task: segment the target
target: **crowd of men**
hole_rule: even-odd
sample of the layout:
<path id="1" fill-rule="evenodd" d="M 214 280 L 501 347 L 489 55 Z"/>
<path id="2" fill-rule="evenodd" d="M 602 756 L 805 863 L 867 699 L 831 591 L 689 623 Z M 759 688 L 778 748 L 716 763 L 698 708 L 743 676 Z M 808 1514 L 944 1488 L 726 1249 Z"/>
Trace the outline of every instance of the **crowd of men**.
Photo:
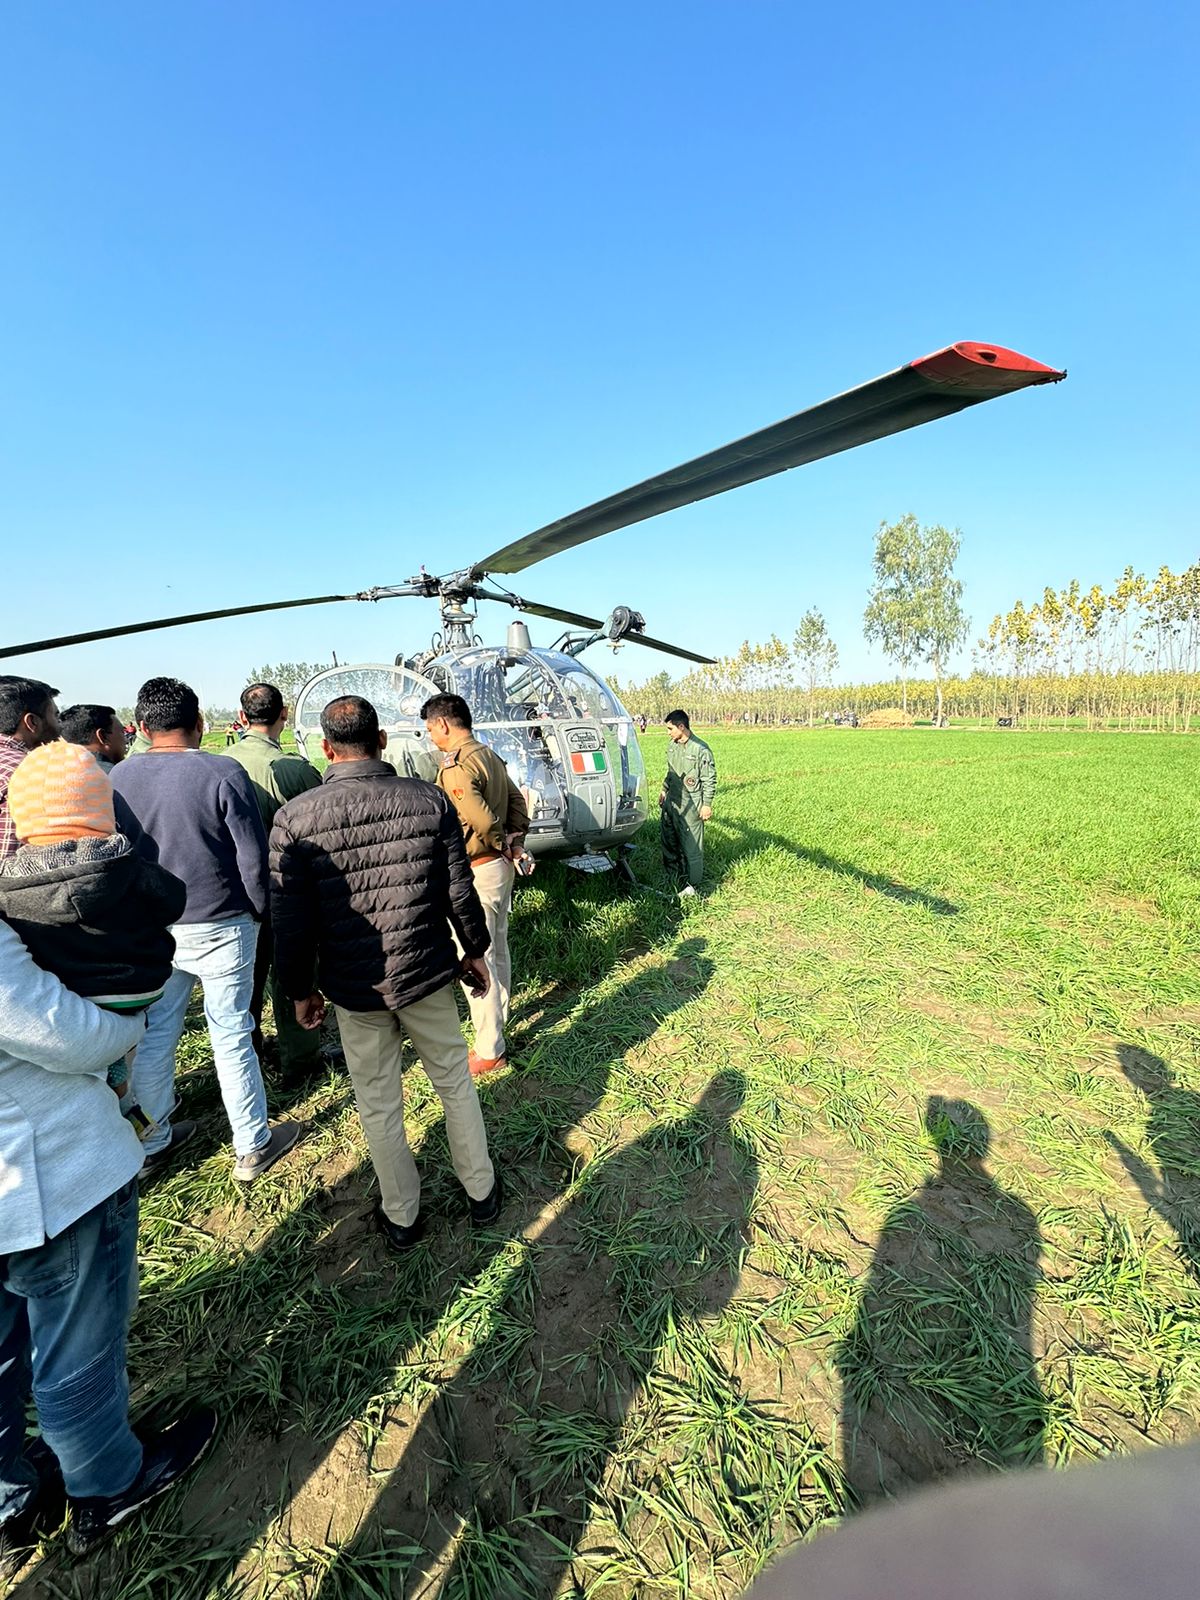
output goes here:
<path id="1" fill-rule="evenodd" d="M 280 744 L 289 709 L 273 684 L 252 684 L 242 693 L 238 738 L 219 756 L 200 749 L 206 727 L 195 691 L 175 678 L 152 678 L 140 688 L 134 717 L 137 747 L 113 707 L 82 703 L 58 712 L 54 687 L 30 678 L 0 678 L 0 1562 L 16 1560 L 70 1508 L 67 1544 L 83 1556 L 190 1470 L 214 1437 L 217 1415 L 199 1405 L 159 1432 L 130 1427 L 125 1345 L 136 1292 L 138 1185 L 169 1165 L 197 1131 L 178 1111 L 176 1061 L 190 1002 L 198 983 L 239 1183 L 258 1183 L 302 1136 L 298 1122 L 268 1120 L 263 1071 L 263 1002 L 271 996 L 282 1076 L 302 1082 L 329 1050 L 343 1052 L 379 1186 L 375 1220 L 388 1247 L 407 1251 L 423 1236 L 420 1178 L 405 1133 L 401 1054 L 407 1036 L 442 1102 L 451 1157 L 473 1226 L 494 1223 L 504 1204 L 473 1079 L 504 1067 L 511 976 L 507 926 L 515 874 L 529 869 L 527 804 L 500 757 L 473 736 L 470 706 L 456 694 L 436 694 L 420 712 L 442 761 L 434 784 L 399 776 L 385 758 L 387 736 L 370 701 L 348 694 L 326 705 L 321 721 L 325 773 Z M 672 744 L 662 795 L 664 858 L 690 894 L 701 881 L 703 832 L 716 783 L 711 754 L 680 711 L 667 718 Z M 468 1052 L 455 1000 L 459 984 L 467 996 L 475 1042 Z M 25 1409 L 32 1394 L 41 1434 L 28 1438 Z M 321 1044 L 330 1009 L 341 1045 Z"/>

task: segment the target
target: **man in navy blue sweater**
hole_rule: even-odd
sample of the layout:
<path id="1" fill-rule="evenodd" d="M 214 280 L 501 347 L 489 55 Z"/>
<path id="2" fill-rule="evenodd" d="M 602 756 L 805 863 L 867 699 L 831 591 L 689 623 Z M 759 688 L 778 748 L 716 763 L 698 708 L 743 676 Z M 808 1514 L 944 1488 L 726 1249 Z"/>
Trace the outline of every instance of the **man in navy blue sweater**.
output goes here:
<path id="1" fill-rule="evenodd" d="M 236 1180 L 252 1183 L 297 1141 L 299 1126 L 288 1122 L 269 1127 L 260 1065 L 254 1049 L 251 1004 L 258 925 L 268 904 L 267 840 L 250 780 L 236 761 L 200 750 L 204 724 L 195 692 L 177 679 L 151 678 L 139 691 L 135 719 L 150 748 L 113 770 L 113 783 L 144 831 L 138 847 L 185 883 L 188 897 L 183 917 L 172 929 L 176 945 L 173 972 L 161 999 L 147 1013 L 147 1032 L 134 1060 L 134 1090 L 143 1111 L 157 1124 L 145 1141 L 146 1172 L 163 1166 L 196 1129 L 191 1121 L 170 1122 L 175 1104 L 175 1057 L 191 993 L 199 979 L 219 1085 L 232 1131 Z"/>

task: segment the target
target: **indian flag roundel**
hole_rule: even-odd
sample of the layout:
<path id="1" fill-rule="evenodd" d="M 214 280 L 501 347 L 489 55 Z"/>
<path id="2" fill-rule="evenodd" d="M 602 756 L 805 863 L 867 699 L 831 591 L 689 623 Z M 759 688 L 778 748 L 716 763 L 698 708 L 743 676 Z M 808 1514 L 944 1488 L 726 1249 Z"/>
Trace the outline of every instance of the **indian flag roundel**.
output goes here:
<path id="1" fill-rule="evenodd" d="M 607 766 L 605 753 L 600 750 L 585 752 L 572 752 L 571 757 L 571 763 L 573 772 L 580 774 L 595 772 L 603 772 L 607 770 Z"/>

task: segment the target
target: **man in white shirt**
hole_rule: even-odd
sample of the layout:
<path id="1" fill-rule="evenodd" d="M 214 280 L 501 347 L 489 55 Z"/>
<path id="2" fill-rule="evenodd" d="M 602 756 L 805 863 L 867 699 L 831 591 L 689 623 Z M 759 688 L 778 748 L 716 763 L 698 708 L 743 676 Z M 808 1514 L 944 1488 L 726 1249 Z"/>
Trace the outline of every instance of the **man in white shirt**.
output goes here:
<path id="1" fill-rule="evenodd" d="M 21 1562 L 40 1536 L 61 1521 L 63 1486 L 72 1512 L 67 1541 L 73 1555 L 85 1555 L 181 1477 L 202 1456 L 216 1429 L 216 1413 L 199 1406 L 161 1432 L 135 1434 L 129 1423 L 126 1345 L 136 1288 L 137 1176 L 143 1164 L 142 1146 L 106 1081 L 106 1069 L 138 1042 L 144 1019 L 100 1011 L 36 965 L 13 929 L 0 921 L 0 1579 Z M 62 1475 L 27 1454 L 25 1408 L 31 1392 L 43 1437 Z"/>

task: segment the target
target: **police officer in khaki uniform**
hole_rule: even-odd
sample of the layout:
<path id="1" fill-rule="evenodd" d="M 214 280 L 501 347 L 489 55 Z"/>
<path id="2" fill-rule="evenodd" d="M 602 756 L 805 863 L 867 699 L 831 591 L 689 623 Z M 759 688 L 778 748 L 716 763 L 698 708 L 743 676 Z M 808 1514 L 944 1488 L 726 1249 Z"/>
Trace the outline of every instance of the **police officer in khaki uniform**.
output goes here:
<path id="1" fill-rule="evenodd" d="M 670 712 L 665 719 L 669 737 L 667 770 L 659 800 L 661 810 L 660 831 L 663 861 L 669 875 L 685 881 L 679 895 L 683 898 L 697 895 L 703 876 L 703 843 L 704 823 L 711 818 L 716 788 L 715 762 L 710 747 L 692 733 L 687 712 L 681 709 Z"/>
<path id="2" fill-rule="evenodd" d="M 504 1032 L 510 1000 L 511 970 L 507 933 L 514 877 L 518 862 L 524 872 L 531 861 L 522 846 L 530 821 L 524 797 L 510 778 L 504 760 L 473 736 L 471 709 L 458 694 L 441 694 L 430 699 L 420 710 L 432 743 L 443 755 L 435 781 L 451 801 L 462 823 L 467 854 L 473 871 L 476 890 L 484 908 L 491 945 L 485 956 L 490 980 L 487 993 L 479 999 L 468 993 L 468 1002 L 475 1033 L 475 1047 L 468 1056 L 472 1076 L 479 1076 L 507 1065 Z"/>

